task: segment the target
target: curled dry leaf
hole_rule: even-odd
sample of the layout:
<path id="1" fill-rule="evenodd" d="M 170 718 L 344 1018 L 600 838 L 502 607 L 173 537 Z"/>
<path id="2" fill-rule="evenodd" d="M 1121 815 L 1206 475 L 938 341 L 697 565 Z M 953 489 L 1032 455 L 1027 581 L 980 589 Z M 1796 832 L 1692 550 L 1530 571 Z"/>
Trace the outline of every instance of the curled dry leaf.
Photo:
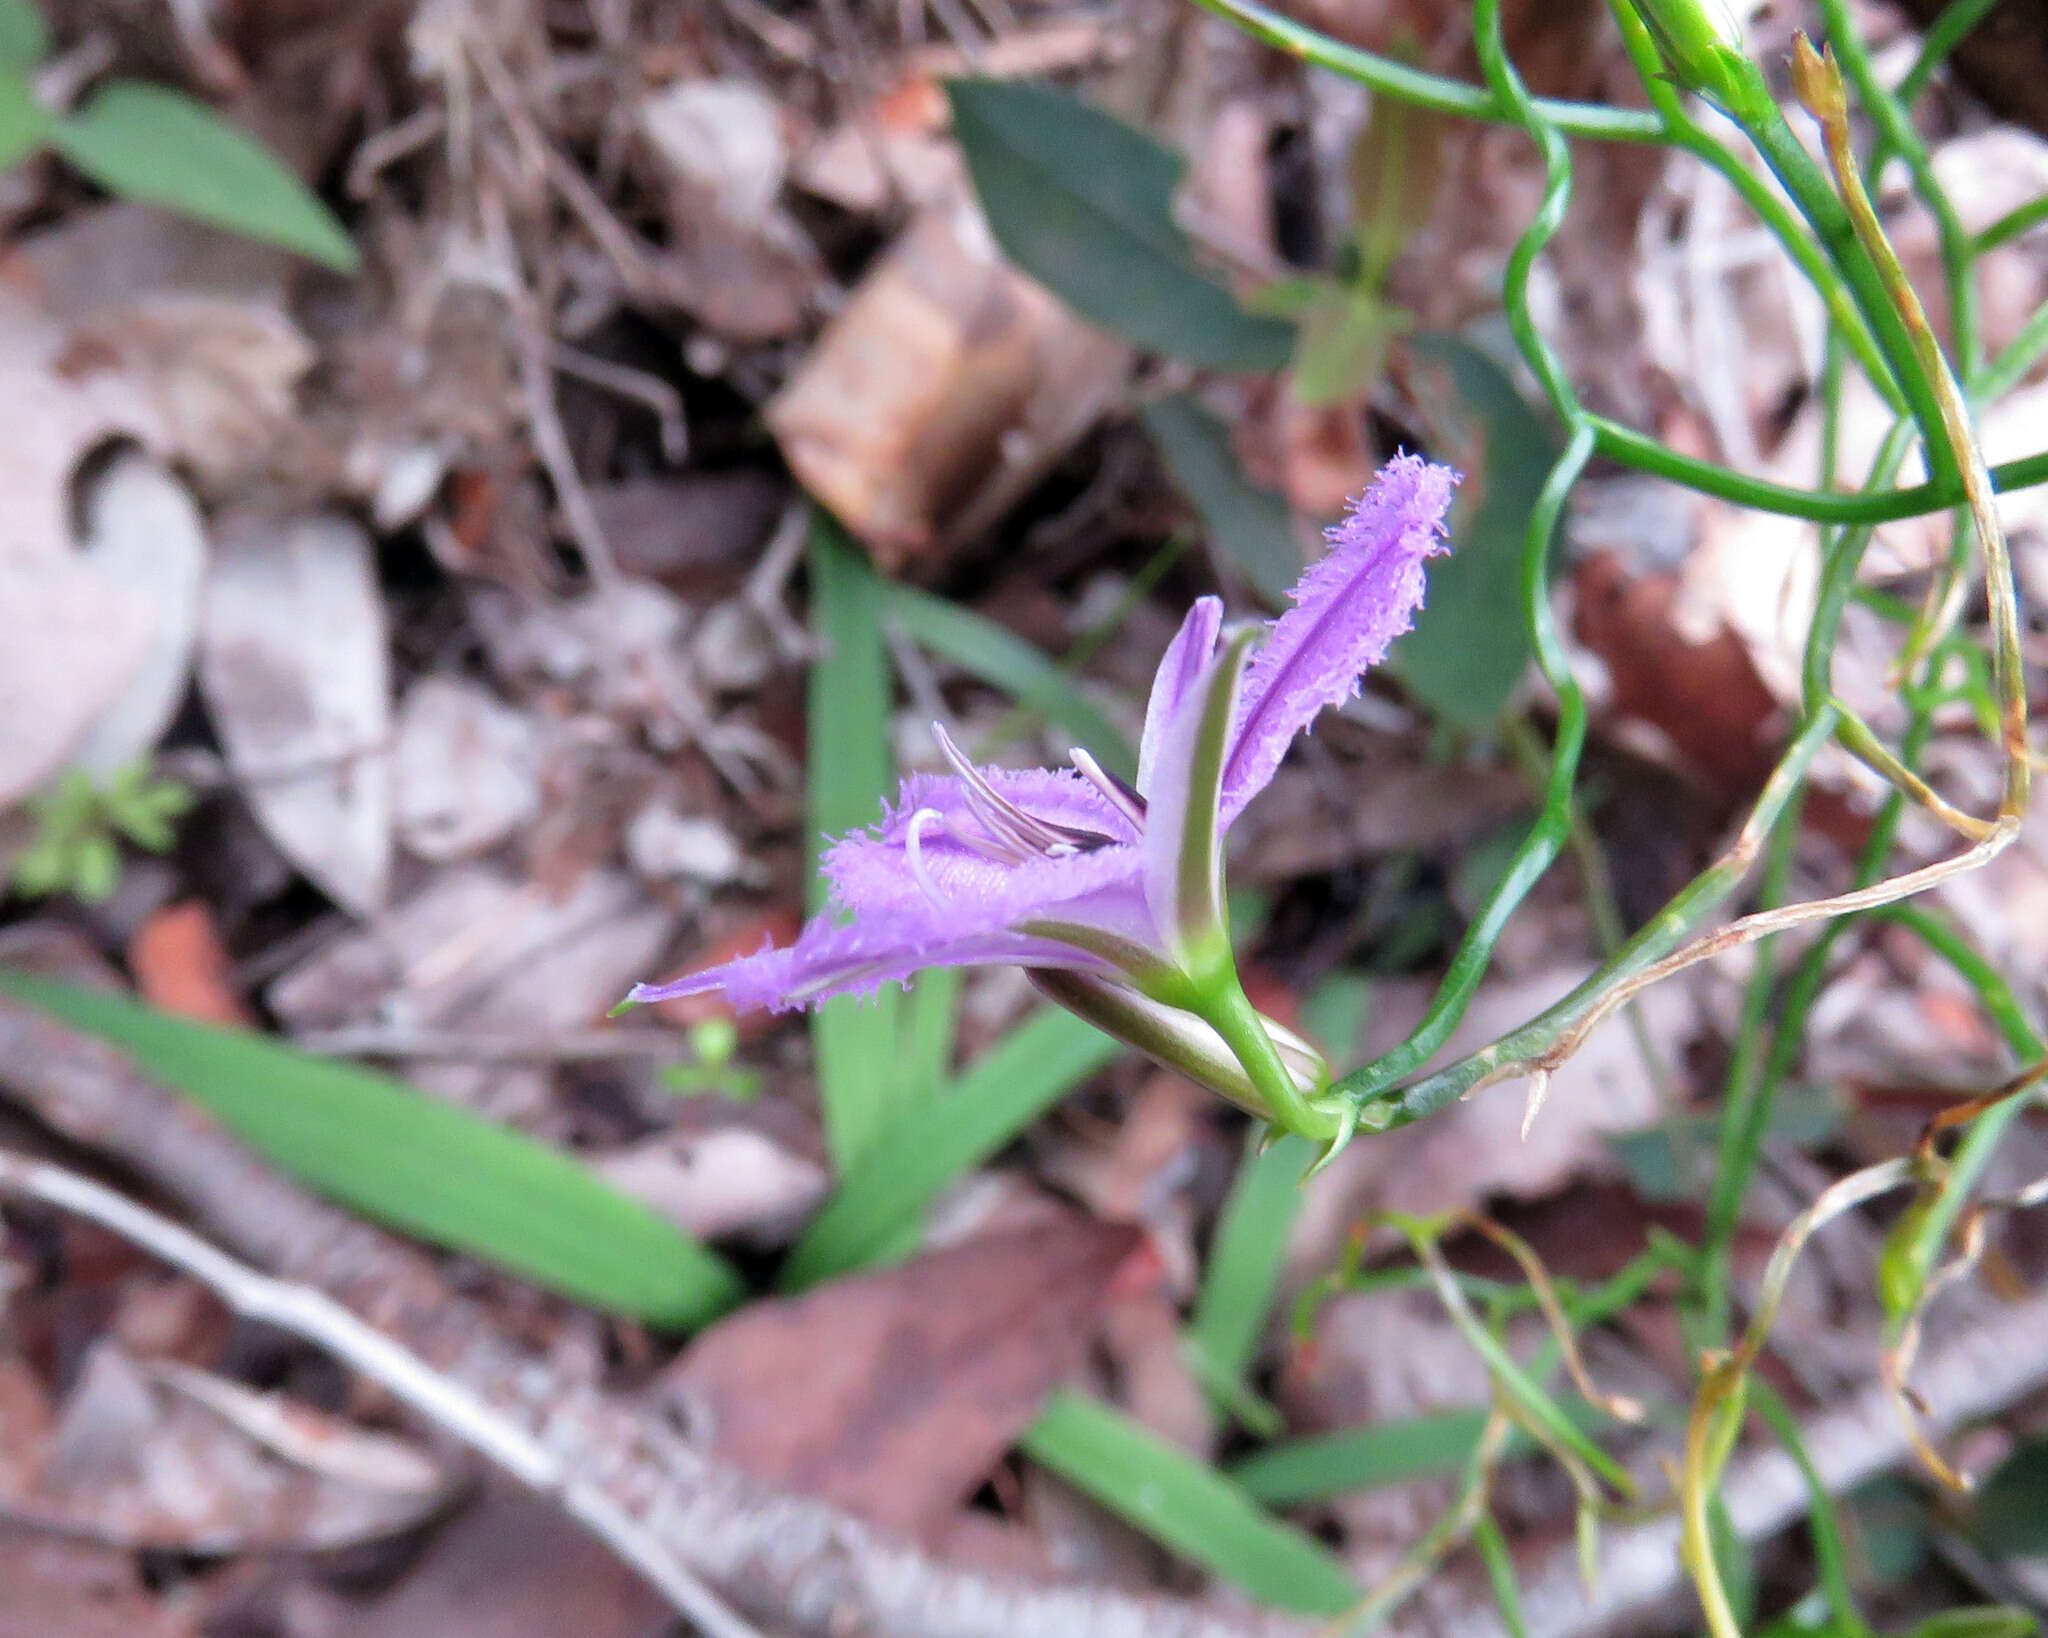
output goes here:
<path id="1" fill-rule="evenodd" d="M 71 486 L 82 458 L 111 439 L 159 442 L 160 429 L 154 409 L 132 382 L 105 359 L 69 353 L 66 333 L 15 291 L 0 284 L 0 400 L 8 405 L 8 437 L 0 442 L 0 626 L 8 635 L 0 647 L 0 807 L 19 800 L 58 769 L 143 668 L 156 618 L 150 599 L 72 553 Z"/>
<path id="2" fill-rule="evenodd" d="M 372 915 L 386 899 L 391 854 L 390 699 L 385 621 L 369 539 L 355 524 L 336 517 L 310 516 L 278 521 L 244 517 L 223 528 L 206 586 L 199 666 L 202 688 L 238 786 L 277 846 L 340 906 L 356 915 Z"/>
<path id="3" fill-rule="evenodd" d="M 865 279 L 767 411 L 767 419 L 796 475 L 865 543 L 885 570 L 936 555 L 994 519 L 1091 426 L 1124 380 L 1130 349 L 1079 321 L 1045 290 L 1006 264 L 978 210 L 964 201 L 926 210 Z"/>

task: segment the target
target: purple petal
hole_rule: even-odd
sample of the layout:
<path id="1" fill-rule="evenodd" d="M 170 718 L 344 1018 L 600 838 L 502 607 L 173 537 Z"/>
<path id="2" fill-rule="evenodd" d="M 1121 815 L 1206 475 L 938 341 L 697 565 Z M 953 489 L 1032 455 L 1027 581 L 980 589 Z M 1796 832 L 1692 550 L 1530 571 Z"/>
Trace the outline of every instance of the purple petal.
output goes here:
<path id="1" fill-rule="evenodd" d="M 738 1011 L 788 1011 L 812 1006 L 835 995 L 869 993 L 888 981 L 902 982 L 918 971 L 933 967 L 999 963 L 1108 972 L 1104 964 L 1068 945 L 994 929 L 951 930 L 948 917 L 928 908 L 924 911 L 871 912 L 848 924 L 823 916 L 813 919 L 791 946 L 772 948 L 660 985 L 637 985 L 627 1000 L 636 1004 L 717 991 Z"/>
<path id="2" fill-rule="evenodd" d="M 1424 591 L 1423 559 L 1444 549 L 1444 518 L 1458 474 L 1410 454 L 1389 461 L 1346 519 L 1328 532 L 1330 551 L 1307 570 L 1291 594 L 1295 606 L 1280 617 L 1247 671 L 1237 728 L 1224 779 L 1223 816 L 1227 825 L 1272 777 L 1292 740 L 1324 709 L 1355 694 L 1361 673 L 1382 658 L 1392 641 L 1409 628 Z"/>
<path id="3" fill-rule="evenodd" d="M 1153 682 L 1142 732 L 1136 786 L 1141 794 L 1149 795 L 1154 770 L 1167 724 L 1210 660 L 1220 629 L 1224 605 L 1218 597 L 1198 597 L 1162 658 Z"/>
<path id="4" fill-rule="evenodd" d="M 979 927 L 1005 927 L 1120 882 L 1135 882 L 1140 868 L 1131 824 L 1097 789 L 1069 770 L 991 770 L 983 773 L 1000 794 L 1036 817 L 1058 825 L 1114 838 L 1112 844 L 1057 858 L 1032 857 L 1016 864 L 988 858 L 961 843 L 944 825 L 926 825 L 919 834 L 918 853 L 926 879 L 920 884 L 910 859 L 910 831 L 916 813 L 933 810 L 958 834 L 980 834 L 958 778 L 917 774 L 904 782 L 899 799 L 875 831 L 856 833 L 833 843 L 821 860 L 838 905 L 857 912 L 933 907 L 934 896 L 956 920 Z"/>
<path id="5" fill-rule="evenodd" d="M 1250 633 L 1244 631 L 1216 656 L 1186 691 L 1160 736 L 1142 846 L 1144 891 L 1160 944 L 1184 962 L 1193 940 L 1202 932 L 1220 933 L 1222 926 L 1222 851 L 1218 818 L 1219 784 Z"/>

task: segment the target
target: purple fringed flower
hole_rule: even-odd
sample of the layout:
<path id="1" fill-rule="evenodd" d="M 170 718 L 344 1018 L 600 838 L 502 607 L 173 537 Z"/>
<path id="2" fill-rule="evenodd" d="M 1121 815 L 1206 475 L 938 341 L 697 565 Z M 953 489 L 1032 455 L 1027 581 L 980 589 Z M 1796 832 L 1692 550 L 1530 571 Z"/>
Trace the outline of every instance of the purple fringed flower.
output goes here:
<path id="1" fill-rule="evenodd" d="M 1391 460 L 1344 521 L 1329 531 L 1330 552 L 1309 568 L 1247 662 L 1253 631 L 1223 642 L 1220 600 L 1198 598 L 1161 662 L 1150 694 L 1134 788 L 1075 750 L 1071 769 L 978 769 L 935 727 L 951 775 L 911 775 L 877 829 L 838 840 L 822 858 L 834 904 L 792 943 L 630 994 L 631 1003 L 720 990 L 737 1009 L 797 1009 L 942 965 L 1015 964 L 1035 971 L 1048 993 L 1118 1035 L 1268 1115 L 1287 1098 L 1250 1091 L 1242 1044 L 1211 1004 L 1219 981 L 1240 998 L 1222 924 L 1221 837 L 1252 797 L 1270 781 L 1292 740 L 1323 709 L 1356 693 L 1360 676 L 1410 624 L 1424 591 L 1423 560 L 1443 548 L 1443 520 L 1457 476 L 1413 455 Z M 1312 1049 L 1267 1024 L 1298 1090 L 1317 1092 L 1326 1078 Z"/>

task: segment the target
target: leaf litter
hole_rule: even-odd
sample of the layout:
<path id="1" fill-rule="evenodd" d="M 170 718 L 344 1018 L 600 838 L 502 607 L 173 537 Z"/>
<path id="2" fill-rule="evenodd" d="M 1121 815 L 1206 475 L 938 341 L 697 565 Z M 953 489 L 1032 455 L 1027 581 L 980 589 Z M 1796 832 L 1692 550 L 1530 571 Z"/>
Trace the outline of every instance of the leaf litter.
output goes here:
<path id="1" fill-rule="evenodd" d="M 633 978 L 693 972 L 789 939 L 804 895 L 802 493 L 830 505 L 877 566 L 1028 635 L 1107 714 L 1125 721 L 1186 593 L 1285 589 L 1319 527 L 1395 442 L 1470 464 L 1468 587 L 1447 576 L 1431 650 L 1317 730 L 1243 829 L 1232 877 L 1266 896 L 1235 921 L 1286 1007 L 1334 986 L 1365 998 L 1354 1048 L 1400 1039 L 1472 909 L 1489 845 L 1534 806 L 1500 713 L 1547 725 L 1552 702 L 1527 676 L 1508 569 L 1549 437 L 1484 325 L 1540 180 L 1520 134 L 1456 121 L 1416 128 L 1435 187 L 1411 198 L 1370 166 L 1390 128 L 1360 97 L 1157 5 L 1101 15 L 1062 4 L 538 8 L 438 0 L 337 21 L 302 9 L 214 18 L 219 58 L 126 16 L 96 24 L 122 53 L 240 67 L 262 130 L 335 180 L 369 271 L 353 283 L 27 170 L 10 178 L 0 357 L 15 428 L 0 463 L 0 804 L 15 807 L 70 766 L 105 777 L 155 756 L 201 798 L 142 910 L 116 918 L 10 900 L 5 915 L 84 930 L 162 1007 L 392 1063 L 427 1091 L 543 1135 L 688 1232 L 771 1264 L 833 1192 L 803 1037 L 690 1001 L 604 1032 L 599 1017 Z M 1014 1448 L 1052 1389 L 1080 1388 L 1203 1459 L 1243 1456 L 1260 1412 L 1192 1370 L 1180 1330 L 1212 1264 L 1242 1131 L 1181 1084 L 1108 1069 L 899 1234 L 892 1267 L 749 1305 L 685 1345 L 562 1313 L 466 1269 L 503 1327 L 674 1401 L 713 1457 L 951 1557 L 1044 1581 L 1187 1589 L 1191 1574 Z M 438 1456 L 297 1354 L 208 1350 L 158 1329 L 118 1346 L 87 1260 L 41 1257 L 47 1225 L 25 1213 L 7 1239 L 17 1305 L 76 1294 L 65 1358 L 5 1359 L 6 1505 L 98 1538 L 87 1547 L 0 1527 L 1 1632 L 193 1631 L 192 1610 L 338 1633 L 641 1631 L 659 1612 L 613 1561 L 544 1507 L 486 1492 L 410 1566 L 380 1560 L 369 1592 L 274 1552 L 403 1537 L 456 1498 Z M 1346 1295 L 1298 1348 L 1285 1311 L 1370 1211 L 1498 1210 L 1562 1267 L 1666 1221 L 1630 1140 L 1683 1150 L 1719 1085 L 1740 973 L 1713 970 L 1643 998 L 1652 1059 L 1618 1020 L 1561 1071 L 1529 1136 L 1512 1093 L 1352 1150 L 1301 1195 L 1281 1287 L 1241 1389 L 1301 1436 L 1478 1406 L 1485 1376 L 1425 1293 Z M 1586 818 L 1624 897 L 1707 849 L 1781 735 L 1819 542 L 1809 529 L 1594 476 L 1563 579 L 1602 779 Z M 1720 180 L 1623 145 L 1587 145 L 1547 311 L 1589 402 L 1686 447 L 1796 482 L 1817 449 L 1817 319 Z M 2002 1049 L 1941 973 L 1874 939 L 1834 965 L 1805 1066 L 1839 1119 L 1767 1136 L 1784 1174 L 1824 1185 L 1842 1146 L 1879 1152 L 1950 1090 L 1997 1077 Z M 1052 172 L 1067 205 L 1110 221 L 1113 253 L 1085 316 L 1038 282 L 1051 228 L 977 206 L 1039 161 L 1009 114 L 1038 102 L 1147 128 L 1138 195 L 1105 198 L 1079 163 Z M 1136 299 L 1169 356 L 1189 315 L 1278 273 L 1327 276 L 1339 237 L 1371 227 L 1401 239 L 1374 288 L 1316 306 L 1323 346 L 1290 381 L 1232 376 L 1288 327 L 1243 314 L 1221 377 L 1146 358 L 1097 325 Z M 893 629 L 890 743 L 915 747 L 937 715 L 1019 766 L 1064 759 L 1066 740 L 959 659 Z M 1469 1038 L 1521 1020 L 1599 958 L 1584 891 L 1563 865 L 1505 943 Z M 2042 144 L 1943 87 L 1932 154 L 1973 231 L 2040 190 Z M 1606 98 L 1625 82 L 1617 39 L 1594 6 L 1507 9 L 1516 60 L 1547 95 Z M 2030 837 L 1945 903 L 2035 1001 L 2040 854 Z M 1431 1482 L 1309 1507 L 1356 1572 L 1391 1567 L 1444 1498 Z M 1472 73 L 1456 6 L 1301 7 L 1361 44 Z M 1801 1289 L 1786 1320 L 1795 1376 L 1841 1380 L 1872 1317 L 1848 1279 Z M 1672 1304 L 1660 1297 L 1599 1338 L 1630 1383 L 1675 1383 L 1687 1368 Z M 1998 346 L 2048 291 L 2038 238 L 2018 237 L 1985 264 L 1984 327 Z M 972 977 L 942 1083 L 1016 1018 L 1015 993 Z M 1870 781 L 1837 765 L 1802 871 L 1855 837 Z M 1943 530 L 1881 530 L 1876 580 L 1907 591 L 1948 548 Z M 2036 448 L 2038 384 L 1984 416 L 1994 460 Z M 1534 1462 L 1516 1467 L 1518 1551 L 1558 1554 Z M 1901 189 L 1881 200 L 1916 277 L 1933 287 L 1933 234 Z M 1851 633 L 1839 685 L 1879 718 L 1885 652 Z M 2038 490 L 2004 500 L 2024 576 L 2048 539 Z M 1797 1193 L 1757 1199 L 1737 1242 L 1744 1280 Z M 1841 428 L 1843 471 L 1860 472 L 1884 422 L 1852 398 Z M 137 1543 L 240 1561 L 144 1582 Z M 1455 644 L 1514 626 L 1484 675 Z M 1958 741 L 1942 774 L 1959 790 L 1985 775 Z M 316 95 L 293 76 L 336 47 Z M 330 1391 L 281 1398 L 278 1369 Z"/>

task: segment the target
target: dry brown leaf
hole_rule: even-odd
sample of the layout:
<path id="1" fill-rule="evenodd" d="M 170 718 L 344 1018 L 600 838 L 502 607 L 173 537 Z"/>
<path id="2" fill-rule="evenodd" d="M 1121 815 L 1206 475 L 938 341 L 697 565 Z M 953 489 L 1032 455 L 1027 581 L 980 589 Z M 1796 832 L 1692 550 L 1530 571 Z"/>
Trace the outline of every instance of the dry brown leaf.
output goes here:
<path id="1" fill-rule="evenodd" d="M 754 1245 L 784 1245 L 822 1199 L 830 1184 L 824 1167 L 747 1125 L 731 1124 L 704 1131 L 663 1133 L 630 1148 L 595 1158 L 591 1167 L 608 1181 L 701 1240 L 741 1235 Z"/>
<path id="2" fill-rule="evenodd" d="M 865 543 L 885 570 L 932 557 L 993 519 L 1093 424 L 1123 380 L 1130 351 L 1083 324 L 1036 284 L 1007 266 L 977 210 L 965 201 L 925 211 L 871 271 L 767 410 L 767 419 L 796 475 Z"/>
<path id="3" fill-rule="evenodd" d="M 423 1560 L 393 1589 L 367 1606 L 343 1615 L 326 1638 L 555 1638 L 647 1638 L 666 1629 L 666 1604 L 630 1569 L 547 1499 L 500 1492 L 488 1495 L 438 1534 Z"/>
<path id="4" fill-rule="evenodd" d="M 234 987 L 231 963 L 206 902 L 194 899 L 165 907 L 147 918 L 131 940 L 125 955 L 141 995 L 154 1006 L 179 1015 L 229 1027 L 250 1027 L 254 1020 Z"/>
<path id="5" fill-rule="evenodd" d="M 0 1638 L 192 1638 L 196 1628 L 189 1614 L 178 1610 L 172 1601 L 153 1597 L 144 1588 L 133 1555 L 0 1523 Z"/>
<path id="6" fill-rule="evenodd" d="M 879 1525 L 926 1534 L 943 1527 L 1039 1410 L 1045 1395 L 1080 1360 L 1101 1303 L 1145 1236 L 1138 1229 L 1071 1216 L 1043 1228 L 981 1238 L 887 1270 L 844 1279 L 798 1298 L 756 1303 L 697 1338 L 664 1381 L 716 1456 L 757 1477 L 831 1501 Z"/>

